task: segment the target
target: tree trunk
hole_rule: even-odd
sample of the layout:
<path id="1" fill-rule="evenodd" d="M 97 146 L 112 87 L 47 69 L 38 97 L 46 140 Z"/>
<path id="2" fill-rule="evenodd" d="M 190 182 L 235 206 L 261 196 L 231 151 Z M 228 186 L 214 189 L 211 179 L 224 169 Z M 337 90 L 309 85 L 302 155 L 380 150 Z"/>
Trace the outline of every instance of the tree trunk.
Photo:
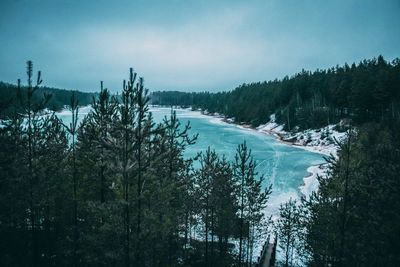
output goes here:
<path id="1" fill-rule="evenodd" d="M 124 142 L 123 159 L 124 160 L 123 167 L 124 187 L 125 212 L 125 266 L 128 267 L 130 266 L 130 223 L 129 200 L 129 175 L 127 171 L 128 161 L 128 151 L 129 135 L 127 122 L 126 120 L 124 127 L 125 138 Z M 126 106 L 129 103 L 125 103 Z"/>
<path id="2" fill-rule="evenodd" d="M 238 266 L 240 267 L 242 264 L 242 253 L 243 235 L 243 223 L 244 217 L 243 219 L 244 213 L 244 166 L 242 169 L 241 194 L 241 200 L 240 213 L 240 217 L 239 236 L 239 259 Z"/>
<path id="3" fill-rule="evenodd" d="M 213 266 L 214 258 L 214 208 L 212 205 L 211 210 L 211 257 L 210 266 Z"/>
<path id="4" fill-rule="evenodd" d="M 208 267 L 208 229 L 208 219 L 209 201 L 208 192 L 207 190 L 206 203 L 205 221 L 205 266 Z"/>
<path id="5" fill-rule="evenodd" d="M 37 246 L 36 242 L 35 221 L 34 207 L 33 184 L 33 168 L 32 159 L 33 155 L 32 132 L 32 117 L 31 98 L 28 94 L 28 160 L 29 182 L 29 193 L 30 197 L 29 201 L 30 211 L 30 220 L 31 234 L 32 256 L 32 262 L 33 266 L 37 266 Z M 32 91 L 31 83 L 30 79 L 31 79 L 30 75 L 28 79 L 29 83 L 29 95 Z"/>
<path id="6" fill-rule="evenodd" d="M 350 168 L 350 155 L 351 137 L 352 133 L 350 127 L 349 131 L 346 149 L 346 160 L 345 175 L 344 180 L 345 178 L 345 185 L 343 199 L 342 221 L 341 227 L 341 231 L 340 256 L 340 266 L 344 266 L 344 262 L 345 242 L 346 220 L 347 216 L 347 212 L 348 190 L 348 184 Z"/>
<path id="7" fill-rule="evenodd" d="M 288 230 L 286 244 L 285 262 L 285 267 L 288 267 L 289 265 L 290 248 L 291 238 L 291 211 L 289 208 L 288 221 Z"/>
<path id="8" fill-rule="evenodd" d="M 75 142 L 75 131 L 72 135 L 72 142 L 73 162 L 73 199 L 74 219 L 74 266 L 78 266 L 78 258 L 77 254 L 78 248 L 78 218 L 77 211 L 78 213 L 77 202 L 77 174 L 76 163 Z M 73 119 L 74 121 L 74 117 L 73 115 Z"/>

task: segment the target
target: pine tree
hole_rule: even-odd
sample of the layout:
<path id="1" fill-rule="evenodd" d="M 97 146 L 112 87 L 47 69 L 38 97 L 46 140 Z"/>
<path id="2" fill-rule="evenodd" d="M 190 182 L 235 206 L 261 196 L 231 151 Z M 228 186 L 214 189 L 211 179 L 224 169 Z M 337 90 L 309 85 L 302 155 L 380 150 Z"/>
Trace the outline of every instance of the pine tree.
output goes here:
<path id="1" fill-rule="evenodd" d="M 238 205 L 236 196 L 237 186 L 233 174 L 231 165 L 224 156 L 218 160 L 215 171 L 215 176 L 212 183 L 211 195 L 212 209 L 213 207 L 212 214 L 212 242 L 211 259 L 214 266 L 229 266 L 230 264 L 228 254 L 228 246 L 229 238 L 234 238 L 236 231 L 235 222 L 238 221 L 237 217 Z M 218 255 L 214 248 L 217 244 L 214 244 L 214 235 L 218 238 Z"/>
<path id="2" fill-rule="evenodd" d="M 283 251 L 284 255 L 284 267 L 293 266 L 293 258 L 296 248 L 298 240 L 299 222 L 299 212 L 296 200 L 291 199 L 285 203 L 280 206 L 280 217 L 277 223 L 277 233 L 280 247 Z"/>
<path id="3" fill-rule="evenodd" d="M 107 199 L 107 191 L 106 193 L 108 183 L 106 180 L 106 171 L 107 150 L 106 146 L 107 138 L 109 134 L 113 117 L 116 116 L 116 112 L 117 102 L 115 98 L 110 96 L 109 91 L 103 87 L 103 83 L 101 80 L 101 85 L 100 92 L 98 98 L 93 100 L 92 108 L 93 108 L 92 119 L 93 117 L 93 123 L 92 127 L 94 127 L 97 135 L 94 141 L 96 146 L 97 156 L 100 162 L 99 171 L 100 184 L 99 197 L 100 203 L 105 203 Z"/>
<path id="4" fill-rule="evenodd" d="M 218 160 L 217 154 L 208 147 L 205 153 L 199 155 L 200 167 L 198 175 L 198 183 L 200 188 L 202 203 L 202 218 L 204 225 L 205 252 L 204 266 L 209 266 L 210 262 L 209 240 L 210 224 L 210 213 L 213 213 L 212 207 L 211 196 L 212 185 L 216 169 L 216 165 Z"/>
<path id="5" fill-rule="evenodd" d="M 77 267 L 80 263 L 78 253 L 79 232 L 78 225 L 78 194 L 77 196 L 78 182 L 76 148 L 76 140 L 78 129 L 78 113 L 79 109 L 78 105 L 78 101 L 74 93 L 73 93 L 71 97 L 70 105 L 70 109 L 72 117 L 71 122 L 69 126 L 65 126 L 67 130 L 71 136 L 72 140 L 71 141 L 71 160 L 72 168 L 73 200 L 73 265 Z"/>
<path id="6" fill-rule="evenodd" d="M 123 82 L 122 102 L 119 107 L 120 121 L 119 120 L 120 128 L 120 135 L 116 137 L 121 137 L 120 145 L 116 144 L 116 148 L 120 150 L 120 154 L 122 166 L 120 166 L 123 179 L 123 187 L 124 213 L 125 243 L 124 247 L 125 253 L 125 266 L 128 267 L 131 265 L 130 258 L 130 234 L 131 230 L 130 199 L 129 197 L 131 184 L 130 175 L 132 164 L 130 154 L 132 150 L 132 144 L 130 139 L 133 135 L 133 125 L 134 112 L 132 108 L 133 106 L 133 89 L 136 78 L 136 72 L 135 74 L 131 68 L 128 84 L 124 83 Z M 119 142 L 118 138 L 116 141 Z"/>
<path id="7" fill-rule="evenodd" d="M 271 219 L 265 217 L 265 211 L 269 197 L 272 192 L 272 185 L 265 185 L 265 177 L 261 175 L 257 181 L 254 177 L 249 177 L 250 179 L 246 181 L 246 185 L 248 188 L 247 196 L 248 202 L 248 221 L 249 225 L 248 234 L 247 260 L 248 264 L 252 264 L 254 244 L 261 239 L 265 239 L 268 233 L 268 228 Z"/>
<path id="8" fill-rule="evenodd" d="M 116 154 L 109 146 L 109 139 L 115 125 L 113 122 L 117 116 L 117 101 L 100 82 L 100 92 L 97 97 L 93 97 L 92 108 L 82 121 L 81 126 L 78 131 L 77 142 L 77 161 L 80 179 L 80 185 L 79 192 L 82 203 L 81 210 L 81 215 L 84 219 L 80 229 L 82 237 L 80 241 L 83 247 L 90 247 L 90 250 L 86 250 L 85 257 L 85 264 L 101 265 L 105 266 L 113 264 L 119 256 L 118 250 L 114 244 L 122 241 L 115 236 L 111 243 L 108 236 L 112 236 L 119 227 L 114 218 L 119 218 L 119 213 L 116 188 L 118 181 L 117 175 L 112 171 L 111 163 Z M 108 250 L 107 254 L 99 253 L 104 250 Z"/>
<path id="9" fill-rule="evenodd" d="M 136 143 L 135 152 L 135 159 L 137 163 L 136 175 L 137 177 L 137 218 L 136 241 L 136 246 L 135 261 L 138 265 L 142 265 L 142 249 L 141 244 L 142 238 L 141 234 L 142 230 L 141 228 L 142 220 L 142 189 L 144 181 L 143 175 L 146 163 L 144 162 L 143 151 L 143 145 L 144 147 L 146 133 L 144 133 L 144 127 L 146 116 L 147 111 L 148 113 L 148 103 L 147 90 L 144 89 L 143 78 L 139 78 L 139 82 L 137 83 L 134 91 L 137 108 L 136 120 L 135 139 Z M 131 68 L 130 72 L 131 78 L 133 70 Z"/>
<path id="10" fill-rule="evenodd" d="M 254 175 L 256 175 L 256 169 L 255 171 L 256 164 L 253 159 L 251 155 L 251 150 L 248 149 L 245 142 L 239 145 L 237 149 L 237 153 L 235 156 L 235 161 L 233 166 L 234 170 L 234 174 L 238 182 L 239 188 L 239 221 L 239 251 L 238 266 L 242 266 L 244 250 L 244 239 L 248 230 L 248 221 L 246 220 L 247 204 L 248 199 L 246 197 L 248 188 L 245 182 L 254 180 Z"/>

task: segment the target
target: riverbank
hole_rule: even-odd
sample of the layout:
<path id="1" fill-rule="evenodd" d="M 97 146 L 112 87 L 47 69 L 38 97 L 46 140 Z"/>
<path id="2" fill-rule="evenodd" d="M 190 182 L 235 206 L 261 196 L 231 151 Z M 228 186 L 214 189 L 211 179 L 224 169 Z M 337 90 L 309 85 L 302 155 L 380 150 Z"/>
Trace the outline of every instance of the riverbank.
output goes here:
<path id="1" fill-rule="evenodd" d="M 291 133 L 284 131 L 284 126 L 276 123 L 275 116 L 272 115 L 268 123 L 259 126 L 255 128 L 250 125 L 237 123 L 233 119 L 224 117 L 224 115 L 216 113 L 210 113 L 199 110 L 194 111 L 189 108 L 182 108 L 177 106 L 173 109 L 180 109 L 191 113 L 198 117 L 208 118 L 209 121 L 213 123 L 226 123 L 248 131 L 253 131 L 273 137 L 281 143 L 304 150 L 322 155 L 328 157 L 332 155 L 336 157 L 339 148 L 335 140 L 342 142 L 346 136 L 346 133 L 337 131 L 335 125 L 329 125 L 320 129 L 307 130 L 303 131 L 299 131 L 295 133 Z M 315 165 L 310 165 L 306 167 L 307 173 L 302 180 L 302 184 L 298 186 L 297 190 L 303 196 L 309 196 L 313 191 L 317 190 L 319 185 L 317 176 L 326 176 L 328 169 L 328 163 L 322 163 Z M 159 106 L 152 106 L 153 109 L 163 108 Z M 163 107 L 167 109 L 171 107 Z"/>
<path id="2" fill-rule="evenodd" d="M 337 142 L 341 142 L 346 138 L 346 133 L 335 130 L 336 125 L 332 124 L 318 129 L 310 129 L 293 133 L 283 130 L 285 125 L 280 125 L 275 122 L 275 116 L 271 115 L 268 123 L 260 125 L 255 128 L 250 125 L 237 123 L 233 119 L 227 118 L 220 114 L 216 113 L 210 113 L 197 111 L 204 115 L 212 117 L 226 123 L 233 124 L 241 128 L 254 130 L 262 133 L 276 137 L 281 142 L 285 144 L 290 145 L 312 152 L 318 153 L 327 156 L 337 156 L 338 147 Z"/>
<path id="3" fill-rule="evenodd" d="M 206 116 L 211 116 L 219 121 L 231 124 L 244 129 L 253 130 L 270 136 L 274 136 L 281 143 L 292 146 L 312 152 L 321 154 L 327 157 L 337 157 L 339 147 L 337 142 L 341 143 L 346 137 L 346 133 L 337 131 L 336 129 L 336 125 L 331 125 L 318 129 L 310 129 L 293 133 L 284 131 L 284 126 L 280 125 L 275 122 L 275 116 L 271 115 L 269 122 L 254 128 L 249 125 L 236 123 L 233 119 L 226 118 L 220 114 L 214 114 L 197 111 Z M 313 165 L 307 168 L 308 175 L 303 178 L 303 184 L 299 186 L 299 190 L 302 196 L 308 197 L 312 192 L 318 190 L 319 184 L 318 177 L 325 177 L 329 168 L 328 162 L 316 165 Z"/>
<path id="4" fill-rule="evenodd" d="M 283 125 L 278 125 L 275 121 L 275 117 L 271 116 L 270 121 L 264 125 L 260 125 L 257 129 L 258 131 L 275 136 L 282 142 L 308 151 L 322 154 L 327 157 L 337 157 L 339 147 L 338 144 L 344 141 L 346 137 L 346 133 L 337 131 L 336 129 L 336 125 L 329 125 L 319 129 L 310 129 L 293 133 L 287 132 L 283 130 Z M 313 192 L 317 190 L 319 186 L 318 177 L 326 177 L 329 166 L 327 162 L 322 164 L 310 166 L 307 170 L 309 176 L 303 177 L 303 184 L 298 188 L 303 196 L 308 197 Z"/>
<path id="5" fill-rule="evenodd" d="M 346 137 L 346 132 L 340 132 L 336 130 L 336 125 L 332 124 L 318 129 L 310 129 L 294 133 L 288 132 L 283 130 L 283 125 L 278 125 L 275 121 L 275 116 L 271 114 L 269 123 L 258 126 L 256 130 L 267 134 L 271 134 L 278 137 L 281 141 L 306 150 L 322 154 L 326 156 L 337 156 L 338 146 L 337 142 L 342 142 Z"/>

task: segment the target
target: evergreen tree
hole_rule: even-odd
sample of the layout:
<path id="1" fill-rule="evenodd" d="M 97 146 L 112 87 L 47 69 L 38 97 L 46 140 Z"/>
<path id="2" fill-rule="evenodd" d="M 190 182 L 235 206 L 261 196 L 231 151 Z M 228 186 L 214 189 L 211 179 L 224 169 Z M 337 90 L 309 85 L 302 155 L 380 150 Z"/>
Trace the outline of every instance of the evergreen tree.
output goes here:
<path id="1" fill-rule="evenodd" d="M 251 155 L 251 151 L 247 147 L 246 143 L 240 144 L 237 149 L 237 153 L 235 156 L 235 162 L 233 166 L 234 170 L 234 175 L 236 176 L 239 186 L 239 213 L 240 211 L 239 218 L 240 221 L 239 226 L 239 251 L 238 266 L 242 266 L 244 248 L 243 250 L 243 240 L 246 235 L 246 228 L 247 222 L 245 216 L 246 216 L 245 212 L 247 212 L 246 208 L 247 204 L 247 198 L 246 200 L 247 190 L 246 181 L 254 179 L 256 165 Z"/>
<path id="2" fill-rule="evenodd" d="M 239 213 L 239 227 L 238 231 L 239 237 L 239 266 L 241 266 L 245 259 L 244 255 L 246 254 L 246 261 L 248 265 L 252 260 L 253 243 L 256 236 L 256 231 L 262 233 L 265 225 L 263 210 L 265 209 L 269 195 L 271 194 L 271 185 L 267 186 L 263 185 L 265 178 L 262 176 L 257 180 L 257 174 L 256 167 L 257 165 L 252 156 L 251 151 L 244 142 L 238 146 L 234 164 L 233 165 L 233 171 L 239 191 L 238 190 Z M 247 244 L 246 251 L 244 244 L 246 240 Z M 264 190 L 261 188 L 265 186 Z"/>
<path id="3" fill-rule="evenodd" d="M 73 265 L 77 267 L 80 263 L 80 260 L 78 254 L 79 231 L 78 226 L 78 197 L 77 193 L 78 187 L 78 182 L 76 148 L 76 138 L 78 130 L 78 113 L 79 109 L 78 106 L 78 102 L 74 94 L 72 94 L 71 99 L 70 105 L 70 109 L 72 117 L 71 122 L 69 126 L 65 126 L 72 138 L 70 150 L 71 150 L 72 179 L 73 191 L 72 189 L 73 197 L 73 257 Z"/>
<path id="4" fill-rule="evenodd" d="M 284 267 L 295 266 L 295 263 L 293 261 L 293 257 L 295 256 L 296 250 L 298 243 L 299 219 L 299 211 L 296 200 L 291 199 L 287 202 L 281 205 L 280 210 L 280 217 L 277 223 L 277 234 L 279 242 L 279 245 L 283 252 L 284 256 Z"/>
<path id="5" fill-rule="evenodd" d="M 211 151 L 210 146 L 203 155 L 200 155 L 200 165 L 201 165 L 198 176 L 199 180 L 198 183 L 200 187 L 201 196 L 202 200 L 201 203 L 202 207 L 202 211 L 201 215 L 204 226 L 205 254 L 204 265 L 209 267 L 210 263 L 210 250 L 209 246 L 210 228 L 211 223 L 209 218 L 212 217 L 214 211 L 212 206 L 211 195 L 212 185 L 216 169 L 216 165 L 218 160 L 218 157 L 215 151 Z"/>
<path id="6" fill-rule="evenodd" d="M 79 107 L 77 99 L 73 93 L 70 105 L 72 121 L 66 126 L 55 114 L 42 111 L 50 96 L 45 96 L 42 102 L 33 101 L 33 96 L 40 84 L 40 73 L 36 86 L 29 85 L 27 91 L 17 90 L 24 112 L 17 106 L 7 120 L 1 122 L 0 133 L 0 201 L 2 205 L 0 216 L 1 249 L 0 264 L 6 266 L 137 266 L 232 266 L 237 259 L 234 242 L 238 237 L 240 219 L 242 219 L 241 236 L 243 242 L 242 261 L 252 262 L 252 245 L 264 231 L 263 211 L 271 188 L 262 191 L 264 178 L 256 179 L 255 166 L 250 156 L 245 153 L 245 179 L 240 183 L 237 163 L 230 164 L 225 157 L 220 157 L 210 149 L 196 159 L 185 158 L 185 149 L 196 141 L 197 135 L 190 136 L 190 125 L 181 125 L 175 113 L 156 125 L 149 110 L 147 94 L 142 79 L 136 80 L 136 75 L 131 68 L 129 81 L 123 84 L 122 98 L 112 97 L 102 84 L 97 98 L 93 99 L 92 109 L 78 126 Z M 28 81 L 32 76 L 32 63 L 28 67 Z M 21 253 L 30 257 L 20 257 Z M 29 93 L 25 98 L 23 92 Z M 243 150 L 248 151 L 244 144 Z"/>

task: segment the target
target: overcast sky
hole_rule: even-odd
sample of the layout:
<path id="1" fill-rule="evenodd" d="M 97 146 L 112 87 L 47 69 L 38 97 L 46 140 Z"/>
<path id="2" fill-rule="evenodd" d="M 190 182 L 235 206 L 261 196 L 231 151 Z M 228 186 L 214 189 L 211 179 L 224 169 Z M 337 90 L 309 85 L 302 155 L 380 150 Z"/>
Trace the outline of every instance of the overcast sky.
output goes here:
<path id="1" fill-rule="evenodd" d="M 186 0 L 176 1 L 119 1 L 5 0 L 0 0 L 0 80 L 15 83 L 17 78 L 26 79 L 25 62 L 29 59 L 33 60 L 35 69 L 43 72 L 44 85 L 62 88 L 90 91 L 99 90 L 99 81 L 104 80 L 105 85 L 114 92 L 121 90 L 122 80 L 128 76 L 128 69 L 132 66 L 139 75 L 144 77 L 146 86 L 152 90 L 211 91 L 231 90 L 241 83 L 268 80 L 294 74 L 302 69 L 313 70 L 374 57 L 380 54 L 390 60 L 400 56 L 400 1 L 368 1 L 364 0 L 320 1 L 280 1 L 192 1 Z"/>

